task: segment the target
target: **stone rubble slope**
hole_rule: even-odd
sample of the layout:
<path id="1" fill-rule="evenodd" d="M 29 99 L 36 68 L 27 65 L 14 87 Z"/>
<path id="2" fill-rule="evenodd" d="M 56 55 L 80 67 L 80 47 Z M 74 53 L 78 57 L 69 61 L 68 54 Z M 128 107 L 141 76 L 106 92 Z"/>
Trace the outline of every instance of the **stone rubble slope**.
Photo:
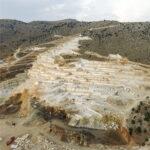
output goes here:
<path id="1" fill-rule="evenodd" d="M 144 99 L 146 95 L 150 95 L 150 90 L 148 90 L 150 87 L 150 67 L 143 66 L 139 64 L 130 62 L 124 59 L 117 55 L 120 59 L 112 60 L 109 55 L 106 61 L 97 61 L 84 59 L 80 58 L 75 61 L 68 63 L 65 62 L 63 55 L 81 55 L 78 53 L 79 47 L 79 40 L 89 40 L 89 37 L 84 37 L 78 36 L 52 50 L 50 50 L 39 55 L 36 62 L 34 62 L 33 67 L 28 71 L 29 78 L 26 82 L 19 86 L 15 91 L 16 92 L 24 91 L 22 89 L 29 89 L 34 96 L 38 96 L 41 101 L 45 103 L 46 106 L 59 107 L 67 112 L 67 114 L 70 119 L 68 125 L 72 126 L 99 129 L 118 129 L 119 127 L 118 119 L 123 120 L 132 107 L 136 105 L 140 101 Z M 106 122 L 104 116 L 109 116 Z"/>

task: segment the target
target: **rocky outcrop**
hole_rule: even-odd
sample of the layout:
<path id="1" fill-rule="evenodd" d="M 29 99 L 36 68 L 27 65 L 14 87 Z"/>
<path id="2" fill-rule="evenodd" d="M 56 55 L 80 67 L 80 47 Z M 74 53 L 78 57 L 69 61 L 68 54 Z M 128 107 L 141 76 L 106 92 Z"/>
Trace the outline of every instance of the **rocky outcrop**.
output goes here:
<path id="1" fill-rule="evenodd" d="M 24 92 L 22 93 L 18 93 L 13 95 L 6 100 L 0 105 L 0 114 L 3 115 L 9 115 L 15 113 L 20 112 L 22 115 L 27 116 L 27 115 L 30 111 L 31 110 L 30 99 L 31 99 L 29 94 L 28 90 L 24 90 Z"/>
<path id="2" fill-rule="evenodd" d="M 127 125 L 130 135 L 134 138 L 136 143 L 140 144 L 145 145 L 146 142 L 149 141 L 150 135 L 150 98 L 148 97 L 146 97 L 144 101 L 139 102 L 135 107 L 133 107 L 129 115 L 128 116 L 126 122 L 127 120 Z"/>
<path id="3" fill-rule="evenodd" d="M 34 97 L 38 95 L 40 102 L 45 103 L 44 106 L 57 107 L 66 111 L 68 118 L 71 118 L 67 125 L 78 127 L 82 127 L 106 130 L 109 129 L 118 129 L 120 125 L 118 120 L 123 120 L 126 114 L 138 101 L 142 99 L 145 94 L 149 95 L 149 90 L 146 89 L 149 85 L 149 77 L 150 73 L 149 68 L 143 67 L 138 64 L 130 62 L 125 59 L 121 59 L 116 61 L 112 60 L 97 61 L 84 59 L 80 58 L 70 62 L 71 63 L 66 63 L 66 59 L 70 59 L 62 57 L 65 55 L 80 55 L 78 52 L 78 41 L 84 39 L 89 39 L 84 37 L 78 37 L 64 44 L 57 47 L 56 49 L 48 51 L 38 56 L 37 60 L 29 71 L 29 79 L 23 86 L 29 89 Z M 20 87 L 15 91 L 20 91 Z M 105 121 L 104 116 L 108 116 Z"/>
<path id="4" fill-rule="evenodd" d="M 65 125 L 61 126 L 61 123 L 54 126 L 52 122 L 50 135 L 51 134 L 56 136 L 61 140 L 65 142 L 72 143 L 77 143 L 82 146 L 88 146 L 100 144 L 107 145 L 124 145 L 128 144 L 126 140 L 122 134 L 120 132 L 112 130 L 106 130 L 108 131 L 102 130 L 98 130 L 82 128 L 74 128 L 66 126 Z"/>
<path id="5" fill-rule="evenodd" d="M 0 115 L 6 115 L 10 114 L 15 113 L 20 110 L 21 104 L 23 102 L 20 101 L 21 95 L 21 93 L 19 93 L 15 95 L 10 97 L 9 100 L 8 100 L 0 105 Z"/>
<path id="6" fill-rule="evenodd" d="M 41 54 L 37 58 L 32 67 L 28 72 L 29 79 L 15 89 L 14 93 L 22 93 L 19 99 L 20 104 L 20 110 L 25 116 L 34 108 L 38 108 L 40 111 L 40 115 L 44 117 L 45 120 L 52 121 L 51 133 L 55 135 L 61 136 L 61 140 L 68 142 L 72 141 L 81 144 L 81 145 L 96 144 L 100 143 L 108 145 L 123 145 L 134 144 L 134 141 L 126 128 L 126 117 L 132 108 L 132 107 L 136 106 L 139 101 L 143 100 L 145 96 L 150 94 L 149 88 L 150 82 L 150 71 L 148 65 L 143 65 L 131 62 L 119 56 L 117 60 L 112 60 L 107 57 L 100 61 L 92 59 L 88 60 L 81 57 L 70 60 L 70 55 L 75 56 L 80 56 L 79 49 L 79 41 L 89 39 L 88 37 L 84 37 L 78 36 L 79 37 L 74 37 L 67 42 L 55 48 Z M 52 124 L 56 120 L 61 120 L 61 124 Z M 37 103 L 37 104 L 31 102 L 33 97 Z M 104 57 L 97 54 L 96 58 L 102 58 Z M 93 57 L 96 53 L 92 53 Z"/>

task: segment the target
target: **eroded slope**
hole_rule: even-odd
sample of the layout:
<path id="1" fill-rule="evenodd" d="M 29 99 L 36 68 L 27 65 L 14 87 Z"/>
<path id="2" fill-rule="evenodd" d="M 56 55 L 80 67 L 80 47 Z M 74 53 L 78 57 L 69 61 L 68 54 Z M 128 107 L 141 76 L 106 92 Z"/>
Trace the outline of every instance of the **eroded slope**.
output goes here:
<path id="1" fill-rule="evenodd" d="M 128 127 L 130 128 L 131 109 L 139 104 L 140 101 L 144 101 L 150 94 L 150 66 L 131 62 L 119 55 L 109 55 L 107 58 L 96 53 L 90 52 L 83 53 L 84 55 L 79 52 L 79 40 L 91 40 L 87 37 L 75 36 L 68 39 L 63 44 L 59 44 L 57 47 L 49 49 L 38 56 L 32 67 L 28 72 L 28 79 L 14 90 L 6 104 L 0 107 L 0 114 L 10 114 L 18 111 L 25 116 L 29 115 L 34 110 L 38 109 L 38 115 L 42 116 L 45 120 L 50 122 L 50 134 L 54 136 L 59 137 L 62 141 L 71 143 L 74 142 L 86 146 L 94 146 L 98 144 L 102 144 L 112 146 L 106 148 L 110 149 L 113 145 L 118 146 L 123 145 L 127 146 L 131 144 L 142 144 L 134 139 L 137 135 L 132 137 L 129 130 L 128 132 Z M 148 138 L 149 135 L 145 137 Z"/>
<path id="2" fill-rule="evenodd" d="M 81 58 L 78 52 L 79 40 L 84 40 L 89 38 L 87 37 L 75 37 L 67 42 L 57 47 L 56 49 L 48 51 L 38 56 L 37 60 L 34 64 L 31 70 L 29 70 L 29 79 L 18 88 L 15 92 L 20 92 L 27 88 L 33 97 L 35 97 L 46 106 L 56 108 L 59 110 L 65 110 L 68 120 L 68 125 L 74 127 L 80 127 L 92 129 L 96 129 L 104 131 L 111 130 L 118 131 L 122 133 L 123 131 L 122 127 L 126 127 L 125 119 L 132 108 L 138 104 L 138 102 L 145 99 L 145 97 L 149 95 L 150 79 L 150 70 L 149 66 L 133 63 L 122 57 L 113 55 L 109 55 L 109 57 L 103 57 L 97 54 L 92 53 L 91 55 L 95 55 L 100 58 L 104 58 L 104 61 L 89 60 Z M 125 139 L 128 143 L 130 140 L 127 134 L 125 134 Z M 67 55 L 69 57 L 63 57 Z M 77 56 L 72 58 L 71 56 Z"/>

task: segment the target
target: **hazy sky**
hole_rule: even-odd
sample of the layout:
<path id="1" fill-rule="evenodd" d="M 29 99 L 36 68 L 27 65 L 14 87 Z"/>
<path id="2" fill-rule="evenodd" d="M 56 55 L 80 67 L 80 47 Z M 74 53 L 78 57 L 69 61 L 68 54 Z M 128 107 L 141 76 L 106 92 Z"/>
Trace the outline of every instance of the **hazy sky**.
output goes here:
<path id="1" fill-rule="evenodd" d="M 0 19 L 8 18 L 11 19 L 15 19 L 24 21 L 28 22 L 34 20 L 58 20 L 62 19 L 71 18 L 76 19 L 82 21 L 91 21 L 104 20 L 104 19 L 108 20 L 129 21 L 150 21 L 150 0 L 0 0 Z"/>

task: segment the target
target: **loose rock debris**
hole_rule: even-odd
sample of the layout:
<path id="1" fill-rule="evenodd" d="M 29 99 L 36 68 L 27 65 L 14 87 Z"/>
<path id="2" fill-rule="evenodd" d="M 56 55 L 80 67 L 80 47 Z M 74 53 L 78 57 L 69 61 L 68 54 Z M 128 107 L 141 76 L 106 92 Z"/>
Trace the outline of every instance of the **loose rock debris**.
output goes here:
<path id="1" fill-rule="evenodd" d="M 4 141 L 3 140 L 2 136 L 1 138 L 0 136 L 0 142 Z"/>
<path id="2" fill-rule="evenodd" d="M 16 148 L 23 145 L 25 141 L 30 135 L 31 134 L 26 134 L 21 137 L 15 138 L 17 139 L 13 142 L 16 144 L 11 145 L 12 150 L 13 149 L 17 149 Z"/>

